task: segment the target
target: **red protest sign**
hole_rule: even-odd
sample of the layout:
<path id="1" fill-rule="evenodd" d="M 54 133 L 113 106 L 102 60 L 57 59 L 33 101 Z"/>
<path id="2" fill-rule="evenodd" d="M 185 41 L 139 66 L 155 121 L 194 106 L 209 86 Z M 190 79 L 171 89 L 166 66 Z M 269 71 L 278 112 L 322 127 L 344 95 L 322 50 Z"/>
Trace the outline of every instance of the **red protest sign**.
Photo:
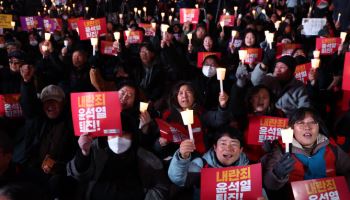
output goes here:
<path id="1" fill-rule="evenodd" d="M 285 55 L 292 55 L 292 53 L 295 49 L 300 48 L 301 48 L 301 44 L 290 44 L 278 43 L 276 46 L 276 57 L 277 59 Z"/>
<path id="2" fill-rule="evenodd" d="M 23 115 L 21 107 L 19 102 L 20 96 L 20 94 L 3 94 L 5 95 L 0 95 L 0 117 L 15 118 L 19 118 L 23 117 Z"/>
<path id="3" fill-rule="evenodd" d="M 156 32 L 155 28 L 153 28 L 151 24 L 140 23 L 139 26 L 140 27 L 144 29 L 145 31 L 145 36 L 149 36 L 151 37 L 155 36 Z"/>
<path id="4" fill-rule="evenodd" d="M 57 30 L 57 31 L 61 31 L 62 29 L 62 19 L 58 18 L 45 18 L 43 21 L 44 28 L 46 32 L 53 32 Z"/>
<path id="5" fill-rule="evenodd" d="M 182 126 L 170 125 L 170 124 L 163 120 L 158 118 L 155 119 L 160 131 L 161 137 L 165 138 L 167 141 L 172 142 L 179 144 L 184 140 L 189 138 L 185 128 Z"/>
<path id="6" fill-rule="evenodd" d="M 82 40 L 86 40 L 91 38 L 95 38 L 100 36 L 106 34 L 107 30 L 106 25 L 106 18 L 97 18 L 99 19 L 89 20 L 79 20 L 78 22 L 78 26 L 80 38 Z"/>
<path id="7" fill-rule="evenodd" d="M 316 49 L 320 51 L 320 55 L 331 55 L 337 52 L 338 48 L 341 43 L 341 39 L 339 38 L 316 38 Z"/>
<path id="8" fill-rule="evenodd" d="M 343 72 L 342 85 L 342 89 L 345 90 L 350 91 L 350 80 L 349 82 L 350 78 L 350 52 L 346 52 L 345 56 Z"/>
<path id="9" fill-rule="evenodd" d="M 242 48 L 242 50 L 247 50 L 247 55 L 244 63 L 247 64 L 253 64 L 259 62 L 263 61 L 262 60 L 262 49 L 260 48 Z"/>
<path id="10" fill-rule="evenodd" d="M 100 50 L 101 54 L 108 55 L 116 56 L 117 54 L 117 52 L 115 48 L 113 48 L 113 42 L 111 41 L 101 41 L 100 48 Z"/>
<path id="11" fill-rule="evenodd" d="M 296 200 L 315 199 L 349 199 L 350 197 L 350 192 L 349 192 L 345 178 L 343 176 L 339 177 L 334 177 L 318 179 L 313 179 L 309 180 L 292 182 L 291 184 L 293 192 L 294 198 Z"/>
<path id="12" fill-rule="evenodd" d="M 143 32 L 141 31 L 131 31 L 129 32 L 129 36 L 126 35 L 125 30 L 124 32 L 124 38 L 125 42 L 127 40 L 129 44 L 141 44 L 143 41 Z"/>
<path id="13" fill-rule="evenodd" d="M 189 22 L 193 24 L 197 24 L 199 20 L 199 9 L 195 9 L 181 8 L 180 11 L 180 23 L 182 24 L 186 22 Z"/>
<path id="14" fill-rule="evenodd" d="M 220 60 L 221 56 L 221 53 L 219 52 L 198 52 L 197 61 L 197 66 L 198 68 L 202 68 L 202 63 L 207 56 L 214 55 L 218 57 Z"/>
<path id="15" fill-rule="evenodd" d="M 233 27 L 234 25 L 235 19 L 234 15 L 221 15 L 220 18 L 220 22 L 224 22 L 224 26 Z"/>
<path id="16" fill-rule="evenodd" d="M 308 79 L 308 75 L 311 69 L 311 63 L 307 63 L 299 65 L 297 65 L 295 70 L 294 75 L 296 79 L 301 81 L 305 84 L 307 84 Z"/>
<path id="17" fill-rule="evenodd" d="M 203 200 L 235 199 L 256 199 L 262 196 L 262 180 L 261 163 L 252 165 L 236 167 L 214 168 L 202 168 L 201 173 L 201 188 L 200 199 Z"/>
<path id="18" fill-rule="evenodd" d="M 272 140 L 279 139 L 281 135 L 280 131 L 288 126 L 288 120 L 287 118 L 283 118 L 267 116 L 250 116 L 249 119 L 249 123 L 247 131 L 245 135 L 246 137 L 247 144 L 254 145 L 258 145 L 262 144 L 265 140 Z"/>
<path id="19" fill-rule="evenodd" d="M 75 135 L 78 136 L 85 133 L 89 133 L 93 136 L 103 136 L 117 134 L 121 134 L 122 130 L 121 121 L 120 117 L 121 107 L 119 99 L 117 92 L 88 92 L 84 93 L 71 93 L 71 105 L 73 121 Z"/>
<path id="20" fill-rule="evenodd" d="M 78 22 L 79 20 L 83 20 L 83 18 L 81 17 L 77 18 L 69 18 L 68 21 L 68 29 L 71 30 L 76 30 L 77 27 L 78 29 Z"/>

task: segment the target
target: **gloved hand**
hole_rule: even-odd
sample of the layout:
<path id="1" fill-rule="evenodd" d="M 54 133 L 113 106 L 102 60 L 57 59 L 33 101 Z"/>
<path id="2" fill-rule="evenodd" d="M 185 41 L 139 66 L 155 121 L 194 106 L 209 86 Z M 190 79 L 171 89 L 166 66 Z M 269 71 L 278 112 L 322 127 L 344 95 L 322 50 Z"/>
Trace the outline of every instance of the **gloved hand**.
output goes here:
<path id="1" fill-rule="evenodd" d="M 249 74 L 247 68 L 244 64 L 239 64 L 239 65 L 236 71 L 237 85 L 239 87 L 244 87 L 245 84 L 248 76 Z"/>
<path id="2" fill-rule="evenodd" d="M 294 169 L 294 165 L 296 161 L 291 157 L 290 153 L 285 153 L 282 157 L 280 161 L 275 164 L 273 168 L 273 172 L 277 177 L 281 179 L 285 177 Z"/>

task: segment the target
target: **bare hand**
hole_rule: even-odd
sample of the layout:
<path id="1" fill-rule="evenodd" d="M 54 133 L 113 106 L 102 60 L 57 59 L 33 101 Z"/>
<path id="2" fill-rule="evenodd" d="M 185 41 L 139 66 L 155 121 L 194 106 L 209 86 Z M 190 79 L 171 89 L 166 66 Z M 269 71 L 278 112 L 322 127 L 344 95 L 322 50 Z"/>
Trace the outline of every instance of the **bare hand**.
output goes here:
<path id="1" fill-rule="evenodd" d="M 141 112 L 140 115 L 140 120 L 141 128 L 149 124 L 151 121 L 152 120 L 148 112 L 149 111 L 143 111 L 145 112 Z"/>
<path id="2" fill-rule="evenodd" d="M 159 140 L 160 146 L 163 147 L 167 145 L 168 143 L 167 139 L 166 139 L 162 137 L 160 137 Z"/>
<path id="3" fill-rule="evenodd" d="M 92 146 L 93 139 L 90 135 L 86 134 L 84 134 L 80 136 L 78 140 L 78 143 L 83 155 L 86 156 L 90 154 L 91 144 Z"/>
<path id="4" fill-rule="evenodd" d="M 181 157 L 184 159 L 188 159 L 193 151 L 195 150 L 195 146 L 192 140 L 188 139 L 181 142 L 179 152 L 180 150 Z"/>
<path id="5" fill-rule="evenodd" d="M 221 93 L 220 91 L 219 98 L 219 103 L 221 108 L 226 108 L 228 99 L 229 99 L 229 96 L 224 92 Z"/>
<path id="6" fill-rule="evenodd" d="M 24 81 L 25 82 L 29 82 L 32 78 L 34 75 L 34 70 L 33 66 L 26 64 L 25 64 L 21 66 L 20 69 L 20 73 Z"/>

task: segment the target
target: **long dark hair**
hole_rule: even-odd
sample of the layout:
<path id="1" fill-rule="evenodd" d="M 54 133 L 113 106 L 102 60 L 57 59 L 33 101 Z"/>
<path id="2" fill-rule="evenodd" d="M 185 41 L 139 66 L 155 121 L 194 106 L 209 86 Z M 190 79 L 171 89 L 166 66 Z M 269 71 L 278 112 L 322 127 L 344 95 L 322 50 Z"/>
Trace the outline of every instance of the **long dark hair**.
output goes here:
<path id="1" fill-rule="evenodd" d="M 266 114 L 272 114 L 275 110 L 274 103 L 276 102 L 276 98 L 275 97 L 269 88 L 263 85 L 258 85 L 249 89 L 245 97 L 245 102 L 248 114 L 253 113 L 254 113 L 254 109 L 252 104 L 252 100 L 253 96 L 257 94 L 258 92 L 262 90 L 266 90 L 268 92 L 270 100 L 269 105 L 269 107 Z"/>

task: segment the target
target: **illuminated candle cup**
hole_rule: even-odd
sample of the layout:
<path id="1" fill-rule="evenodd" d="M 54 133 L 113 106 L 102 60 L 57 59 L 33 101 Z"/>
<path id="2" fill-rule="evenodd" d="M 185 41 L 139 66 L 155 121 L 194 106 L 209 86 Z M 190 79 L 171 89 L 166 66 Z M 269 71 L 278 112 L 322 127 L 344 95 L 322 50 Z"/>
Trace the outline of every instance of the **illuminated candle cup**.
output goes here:
<path id="1" fill-rule="evenodd" d="M 217 74 L 217 79 L 219 80 L 220 84 L 220 90 L 222 94 L 224 92 L 223 87 L 223 81 L 225 78 L 226 68 L 216 68 Z"/>
<path id="2" fill-rule="evenodd" d="M 286 153 L 290 152 L 289 151 L 289 144 L 293 142 L 293 130 L 290 128 L 286 129 L 281 129 L 281 134 L 283 143 L 285 143 L 286 147 Z"/>
<path id="3" fill-rule="evenodd" d="M 246 58 L 247 54 L 247 50 L 239 50 L 239 58 L 242 62 L 243 64 L 244 62 L 244 61 Z"/>
<path id="4" fill-rule="evenodd" d="M 320 59 L 316 58 L 315 59 L 311 59 L 311 65 L 313 69 L 317 69 L 319 67 L 320 63 Z"/>

